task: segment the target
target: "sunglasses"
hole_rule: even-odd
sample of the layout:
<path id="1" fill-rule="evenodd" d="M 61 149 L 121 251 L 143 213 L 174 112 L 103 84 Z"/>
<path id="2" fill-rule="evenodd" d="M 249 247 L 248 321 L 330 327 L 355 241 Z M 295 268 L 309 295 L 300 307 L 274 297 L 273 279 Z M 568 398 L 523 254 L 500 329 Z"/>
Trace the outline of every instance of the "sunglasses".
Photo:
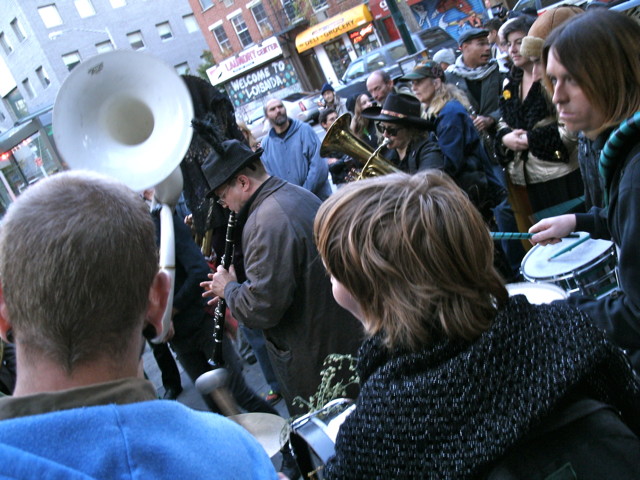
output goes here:
<path id="1" fill-rule="evenodd" d="M 379 133 L 383 134 L 387 132 L 389 136 L 396 136 L 398 132 L 398 131 L 403 129 L 403 127 L 391 127 L 385 126 L 380 123 L 376 123 L 376 127 Z"/>

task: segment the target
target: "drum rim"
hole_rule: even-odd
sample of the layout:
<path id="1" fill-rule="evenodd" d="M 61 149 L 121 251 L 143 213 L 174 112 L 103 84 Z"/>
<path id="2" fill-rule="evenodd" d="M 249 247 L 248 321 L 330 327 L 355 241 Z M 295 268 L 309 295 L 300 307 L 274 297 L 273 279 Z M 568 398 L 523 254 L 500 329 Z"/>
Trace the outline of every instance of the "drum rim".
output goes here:
<path id="1" fill-rule="evenodd" d="M 610 244 L 607 249 L 597 256 L 592 258 L 589 263 L 583 264 L 572 270 L 561 273 L 557 275 L 545 276 L 532 276 L 525 272 L 525 265 L 532 255 L 537 247 L 545 248 L 539 245 L 534 246 L 524 257 L 521 263 L 520 271 L 524 278 L 531 282 L 549 282 L 565 280 L 576 277 L 576 272 L 580 272 L 585 270 L 587 266 L 592 265 L 600 260 L 610 256 L 617 257 L 616 253 L 615 244 L 611 241 L 599 239 L 594 239 L 592 240 L 608 242 Z"/>

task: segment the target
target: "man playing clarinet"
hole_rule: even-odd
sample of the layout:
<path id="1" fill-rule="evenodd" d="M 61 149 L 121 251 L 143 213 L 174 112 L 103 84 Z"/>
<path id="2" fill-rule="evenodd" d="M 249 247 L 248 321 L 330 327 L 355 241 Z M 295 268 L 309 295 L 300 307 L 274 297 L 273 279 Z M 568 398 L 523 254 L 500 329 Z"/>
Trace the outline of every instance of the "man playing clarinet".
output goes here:
<path id="1" fill-rule="evenodd" d="M 212 152 L 203 165 L 203 172 L 211 188 L 209 195 L 216 195 L 219 203 L 238 214 L 238 229 L 242 231 L 242 246 L 247 280 L 239 284 L 233 267 L 227 270 L 220 266 L 215 274 L 210 274 L 211 281 L 200 284 L 206 289 L 203 296 L 224 298 L 234 318 L 249 327 L 263 329 L 270 358 L 279 381 L 290 414 L 302 413 L 301 409 L 293 405 L 293 399 L 298 396 L 306 400 L 317 392 L 323 362 L 330 353 L 355 354 L 362 338 L 362 331 L 356 320 L 333 300 L 331 283 L 325 272 L 314 243 L 313 234 L 313 220 L 321 202 L 313 193 L 273 176 L 268 175 L 260 159 L 261 149 L 255 152 L 239 141 L 229 140 L 222 143 L 223 153 Z"/>

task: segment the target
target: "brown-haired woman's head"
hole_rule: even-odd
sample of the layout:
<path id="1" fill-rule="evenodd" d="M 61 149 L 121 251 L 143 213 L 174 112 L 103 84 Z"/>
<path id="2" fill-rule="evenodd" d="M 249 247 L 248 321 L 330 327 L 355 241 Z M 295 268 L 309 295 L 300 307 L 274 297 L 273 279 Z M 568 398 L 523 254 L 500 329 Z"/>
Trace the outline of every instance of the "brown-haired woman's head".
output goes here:
<path id="1" fill-rule="evenodd" d="M 542 59 L 554 89 L 554 102 L 558 108 L 561 121 L 565 121 L 568 127 L 595 135 L 608 127 L 616 125 L 640 110 L 640 25 L 626 15 L 606 9 L 597 8 L 576 16 L 572 18 L 552 31 L 543 46 Z M 573 109 L 563 108 L 562 88 L 564 79 L 578 87 L 588 103 L 592 111 L 578 119 Z"/>
<path id="2" fill-rule="evenodd" d="M 427 171 L 412 176 L 400 173 L 349 184 L 331 196 L 321 207 L 315 219 L 314 230 L 318 249 L 330 275 L 351 294 L 360 307 L 362 321 L 369 336 L 381 332 L 388 348 L 405 348 L 413 350 L 444 336 L 454 340 L 472 340 L 489 327 L 496 311 L 496 305 L 502 305 L 508 297 L 501 278 L 493 266 L 493 243 L 481 216 L 465 195 L 448 176 L 439 171 Z"/>

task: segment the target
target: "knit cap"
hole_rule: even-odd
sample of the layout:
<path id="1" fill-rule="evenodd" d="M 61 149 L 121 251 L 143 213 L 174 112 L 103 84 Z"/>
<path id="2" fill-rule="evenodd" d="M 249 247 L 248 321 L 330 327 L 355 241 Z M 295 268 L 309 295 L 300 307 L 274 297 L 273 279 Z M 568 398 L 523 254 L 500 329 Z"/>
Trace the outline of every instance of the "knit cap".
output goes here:
<path id="1" fill-rule="evenodd" d="M 527 35 L 523 38 L 520 50 L 520 54 L 525 57 L 541 57 L 544 42 L 552 30 L 576 15 L 584 12 L 581 8 L 574 6 L 563 6 L 548 10 L 538 17 L 531 27 Z"/>

